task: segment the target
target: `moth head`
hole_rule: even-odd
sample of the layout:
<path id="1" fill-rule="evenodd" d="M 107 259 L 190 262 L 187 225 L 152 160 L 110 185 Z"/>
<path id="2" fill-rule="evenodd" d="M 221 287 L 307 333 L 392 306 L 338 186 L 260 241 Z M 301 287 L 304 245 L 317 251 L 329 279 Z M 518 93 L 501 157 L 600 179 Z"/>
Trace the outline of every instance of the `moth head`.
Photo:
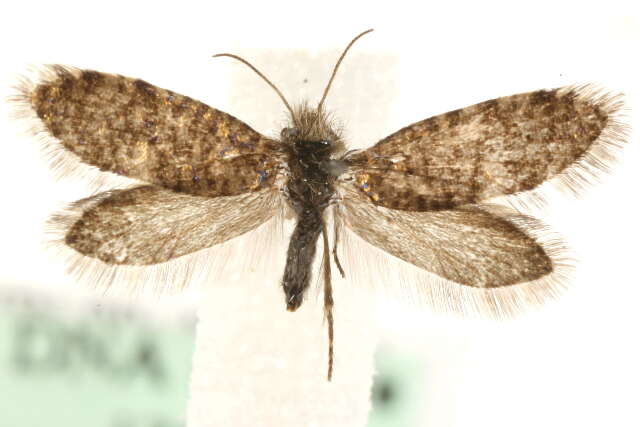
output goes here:
<path id="1" fill-rule="evenodd" d="M 325 151 L 329 153 L 342 153 L 345 149 L 345 145 L 340 135 L 340 129 L 326 112 L 313 106 L 303 103 L 292 110 L 290 120 L 288 126 L 282 129 L 280 136 L 282 142 L 290 146 L 295 150 L 305 149 L 313 147 L 315 151 Z"/>
<path id="2" fill-rule="evenodd" d="M 310 107 L 306 102 L 295 108 L 292 108 L 282 93 L 269 79 L 250 63 L 239 56 L 227 53 L 217 54 L 213 57 L 230 57 L 241 62 L 250 68 L 272 88 L 282 100 L 290 115 L 290 124 L 282 130 L 280 137 L 283 142 L 289 144 L 295 149 L 311 143 L 322 144 L 313 148 L 321 151 L 324 145 L 331 154 L 342 154 L 346 151 L 345 146 L 340 137 L 340 132 L 332 123 L 329 116 L 324 108 L 324 104 L 341 62 L 353 44 L 361 37 L 374 30 L 370 29 L 359 34 L 349 43 L 336 63 L 330 78 L 325 88 L 317 107 Z"/>

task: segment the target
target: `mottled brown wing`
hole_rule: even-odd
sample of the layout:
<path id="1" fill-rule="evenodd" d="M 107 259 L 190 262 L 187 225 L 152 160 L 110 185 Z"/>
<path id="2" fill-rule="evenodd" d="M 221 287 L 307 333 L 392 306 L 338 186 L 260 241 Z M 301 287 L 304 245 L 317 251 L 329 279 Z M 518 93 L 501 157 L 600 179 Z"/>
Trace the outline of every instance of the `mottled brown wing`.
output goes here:
<path id="1" fill-rule="evenodd" d="M 442 210 L 534 189 L 544 182 L 560 174 L 568 185 L 576 190 L 589 178 L 583 174 L 605 168 L 611 148 L 622 142 L 625 130 L 619 119 L 622 104 L 619 97 L 599 94 L 590 86 L 545 90 L 499 98 L 430 118 L 401 129 L 370 148 L 347 156 L 350 172 L 344 178 L 377 205 L 400 210 L 419 211 Z"/>
<path id="2" fill-rule="evenodd" d="M 506 209 L 479 205 L 473 205 L 431 212 L 415 212 L 390 209 L 372 204 L 365 196 L 353 194 L 343 198 L 340 208 L 341 221 L 361 238 L 371 244 L 402 260 L 450 281 L 463 285 L 481 288 L 494 288 L 535 281 L 551 274 L 554 270 L 554 261 L 534 236 L 531 225 L 535 220 Z"/>
<path id="3" fill-rule="evenodd" d="M 60 163 L 59 150 L 71 153 L 85 163 L 106 171 L 185 193 L 202 196 L 230 196 L 258 190 L 273 185 L 281 158 L 277 143 L 264 137 L 236 118 L 190 98 L 152 85 L 142 80 L 87 70 L 80 70 L 57 66 L 46 68 L 38 82 L 23 85 L 19 98 L 24 108 L 32 110 L 40 122 L 39 131 L 52 138 L 55 163 Z M 65 166 L 70 169 L 75 168 L 72 162 Z"/>
<path id="4" fill-rule="evenodd" d="M 150 265 L 166 262 L 226 241 L 256 228 L 274 216 L 278 212 L 282 198 L 276 189 L 265 189 L 233 196 L 223 196 L 214 198 L 189 195 L 154 186 L 142 186 L 130 189 L 110 191 L 76 202 L 68 212 L 53 217 L 51 223 L 64 244 L 86 257 L 95 258 L 109 265 Z"/>

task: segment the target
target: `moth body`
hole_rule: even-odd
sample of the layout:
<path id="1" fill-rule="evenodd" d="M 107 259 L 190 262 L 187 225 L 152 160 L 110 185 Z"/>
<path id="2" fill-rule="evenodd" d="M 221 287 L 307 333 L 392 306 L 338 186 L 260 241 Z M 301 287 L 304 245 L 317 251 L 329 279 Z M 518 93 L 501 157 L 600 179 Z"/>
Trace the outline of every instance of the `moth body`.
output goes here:
<path id="1" fill-rule="evenodd" d="M 294 311 L 302 304 L 304 293 L 309 285 L 313 261 L 315 257 L 317 242 L 324 226 L 323 214 L 335 193 L 335 176 L 340 171 L 339 162 L 336 158 L 343 151 L 343 147 L 337 134 L 332 128 L 322 113 L 304 106 L 296 110 L 292 119 L 292 127 L 285 128 L 281 133 L 282 142 L 287 152 L 287 159 L 289 174 L 284 190 L 285 197 L 296 216 L 296 225 L 290 239 L 282 283 L 286 298 L 287 310 Z"/>
<path id="2" fill-rule="evenodd" d="M 538 220 L 502 203 L 523 198 L 542 204 L 541 192 L 552 182 L 577 194 L 602 172 L 606 172 L 629 135 L 621 95 L 606 93 L 591 85 L 546 89 L 497 98 L 419 121 L 390 134 L 367 149 L 349 152 L 323 105 L 339 65 L 352 44 L 371 29 L 354 38 L 338 60 L 318 105 L 292 108 L 277 87 L 246 60 L 231 54 L 217 54 L 244 62 L 278 93 L 290 114 L 290 123 L 277 139 L 266 137 L 235 117 L 193 99 L 134 78 L 56 65 L 45 67 L 36 79 L 22 82 L 14 99 L 18 113 L 28 119 L 33 133 L 38 136 L 57 173 L 78 175 L 113 188 L 75 202 L 52 218 L 49 224 L 53 238 L 74 272 L 94 283 L 106 285 L 119 281 L 139 285 L 158 282 L 179 288 L 187 285 L 197 260 L 212 261 L 204 251 L 261 227 L 272 219 L 280 220 L 283 206 L 294 212 L 296 224 L 289 242 L 282 282 L 287 310 L 298 309 L 310 284 L 319 237 L 323 242 L 321 275 L 328 337 L 328 380 L 333 374 L 333 304 L 330 256 L 343 277 L 347 277 L 337 257 L 338 241 L 347 261 L 350 243 L 385 254 L 384 263 L 369 263 L 375 268 L 392 264 L 391 283 L 412 283 L 419 295 L 438 310 L 506 317 L 559 295 L 572 267 L 564 244 Z M 333 249 L 329 247 L 327 216 L 332 218 Z M 349 268 L 348 277 L 353 278 L 358 268 Z"/>

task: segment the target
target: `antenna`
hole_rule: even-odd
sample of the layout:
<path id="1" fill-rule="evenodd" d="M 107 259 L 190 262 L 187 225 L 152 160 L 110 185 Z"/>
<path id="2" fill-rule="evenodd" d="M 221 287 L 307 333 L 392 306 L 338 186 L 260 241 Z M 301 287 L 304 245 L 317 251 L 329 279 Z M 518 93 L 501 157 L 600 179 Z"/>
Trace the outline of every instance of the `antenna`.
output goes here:
<path id="1" fill-rule="evenodd" d="M 227 53 L 221 53 L 212 56 L 215 57 L 230 57 L 237 60 L 241 62 L 250 68 L 263 79 L 266 83 L 272 87 L 279 96 L 289 111 L 292 117 L 294 116 L 293 110 L 290 105 L 279 89 L 264 75 L 255 67 L 247 61 L 239 56 Z"/>
<path id="2" fill-rule="evenodd" d="M 354 38 L 347 46 L 338 60 L 334 68 L 330 79 L 325 89 L 322 97 L 318 105 L 317 110 L 320 111 L 327 96 L 329 90 L 336 75 L 338 69 L 340 65 L 346 54 L 353 44 L 361 37 L 368 33 L 373 31 L 373 29 L 369 29 L 361 33 Z"/>

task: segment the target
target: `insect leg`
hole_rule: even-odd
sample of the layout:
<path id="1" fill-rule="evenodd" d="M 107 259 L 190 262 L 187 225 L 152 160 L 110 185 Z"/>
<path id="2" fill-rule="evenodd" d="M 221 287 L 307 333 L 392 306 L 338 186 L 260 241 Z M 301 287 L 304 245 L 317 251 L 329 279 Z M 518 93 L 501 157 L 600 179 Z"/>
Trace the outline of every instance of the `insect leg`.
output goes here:
<path id="1" fill-rule="evenodd" d="M 324 247 L 323 256 L 324 289 L 324 313 L 327 320 L 328 328 L 329 349 L 328 350 L 328 365 L 327 380 L 331 381 L 333 369 L 333 342 L 334 338 L 333 321 L 333 315 L 332 311 L 333 307 L 333 301 L 331 279 L 331 269 L 329 257 L 329 245 L 326 226 L 323 220 L 323 226 L 322 230 Z"/>
<path id="2" fill-rule="evenodd" d="M 345 278 L 345 273 L 342 267 L 337 254 L 337 248 L 339 239 L 340 229 L 337 218 L 337 208 L 334 208 L 334 236 L 333 255 L 334 261 L 342 277 Z"/>

